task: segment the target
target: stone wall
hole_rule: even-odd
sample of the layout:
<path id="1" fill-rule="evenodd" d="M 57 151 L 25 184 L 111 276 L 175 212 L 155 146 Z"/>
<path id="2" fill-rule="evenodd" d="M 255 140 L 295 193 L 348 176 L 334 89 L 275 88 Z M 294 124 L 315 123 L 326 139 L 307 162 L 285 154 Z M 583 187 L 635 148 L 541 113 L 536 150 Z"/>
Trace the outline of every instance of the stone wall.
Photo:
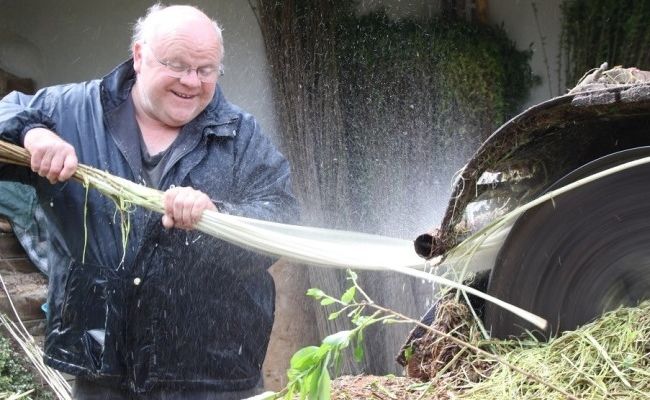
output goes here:
<path id="1" fill-rule="evenodd" d="M 4 219 L 0 219 L 0 273 L 12 301 L 21 319 L 32 335 L 37 336 L 42 336 L 44 332 L 45 315 L 41 307 L 45 302 L 47 291 L 47 279 L 30 261 L 13 233 L 9 224 Z M 0 312 L 13 318 L 14 314 L 5 290 L 0 290 Z"/>

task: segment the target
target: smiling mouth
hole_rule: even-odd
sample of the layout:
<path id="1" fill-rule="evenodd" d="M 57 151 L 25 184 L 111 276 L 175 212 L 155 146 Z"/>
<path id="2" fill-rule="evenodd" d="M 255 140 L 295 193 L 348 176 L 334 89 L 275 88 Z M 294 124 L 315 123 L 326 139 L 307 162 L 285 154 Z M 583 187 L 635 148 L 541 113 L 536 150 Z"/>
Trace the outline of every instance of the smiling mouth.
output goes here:
<path id="1" fill-rule="evenodd" d="M 174 91 L 171 92 L 178 97 L 179 97 L 183 99 L 191 99 L 197 96 L 193 95 L 189 95 L 181 93 Z"/>

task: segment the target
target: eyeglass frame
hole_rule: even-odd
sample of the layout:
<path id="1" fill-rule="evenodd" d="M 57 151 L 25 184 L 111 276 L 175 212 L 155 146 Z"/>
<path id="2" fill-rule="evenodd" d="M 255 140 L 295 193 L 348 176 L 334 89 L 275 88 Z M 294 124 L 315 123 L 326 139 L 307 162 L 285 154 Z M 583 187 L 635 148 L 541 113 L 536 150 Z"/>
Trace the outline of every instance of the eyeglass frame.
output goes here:
<path id="1" fill-rule="evenodd" d="M 145 42 L 143 45 L 148 47 L 154 59 L 165 68 L 168 76 L 179 79 L 190 75 L 195 70 L 197 78 L 203 83 L 216 83 L 218 79 L 224 75 L 224 69 L 222 64 L 215 66 L 205 66 L 193 67 L 184 63 L 178 63 L 174 65 L 174 63 L 166 60 L 162 60 L 158 58 L 149 44 Z M 216 73 L 213 80 L 206 81 L 199 71 L 205 68 L 212 68 Z"/>

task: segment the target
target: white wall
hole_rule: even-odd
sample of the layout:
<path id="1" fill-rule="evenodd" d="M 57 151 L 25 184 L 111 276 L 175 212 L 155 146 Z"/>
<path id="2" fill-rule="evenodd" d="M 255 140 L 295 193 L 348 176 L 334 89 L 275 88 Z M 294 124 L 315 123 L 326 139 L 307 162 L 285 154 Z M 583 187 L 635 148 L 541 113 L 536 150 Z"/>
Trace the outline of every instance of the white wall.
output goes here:
<path id="1" fill-rule="evenodd" d="M 54 2 L 38 0 L 0 0 L 0 67 L 16 75 L 35 79 L 39 87 L 60 83 L 80 81 L 100 77 L 107 73 L 120 62 L 128 58 L 131 29 L 134 22 L 154 2 L 138 0 L 99 1 L 77 0 L 61 0 Z M 256 116 L 267 133 L 273 135 L 278 126 L 271 96 L 270 73 L 266 60 L 261 34 L 254 15 L 247 0 L 197 0 L 189 3 L 198 6 L 218 21 L 224 30 L 226 57 L 224 61 L 226 72 L 220 83 L 228 99 Z"/>
<path id="2" fill-rule="evenodd" d="M 127 58 L 132 24 L 152 2 L 139 0 L 98 1 L 78 0 L 61 0 L 54 2 L 39 0 L 0 0 L 0 67 L 19 76 L 34 78 L 39 86 L 90 79 L 104 75 L 121 61 Z M 223 26 L 226 49 L 225 67 L 226 75 L 220 80 L 225 93 L 230 100 L 257 116 L 264 129 L 272 136 L 279 129 L 272 98 L 270 73 L 258 24 L 247 0 L 195 0 L 190 3 L 198 5 Z M 558 64 L 560 25 L 560 0 L 490 0 L 489 5 L 489 17 L 493 24 L 502 24 L 519 49 L 526 49 L 531 45 L 534 52 L 531 63 L 534 73 L 542 77 L 542 84 L 533 89 L 527 105 L 531 105 L 563 93 L 564 89 L 558 82 Z M 381 7 L 397 18 L 406 16 L 424 18 L 434 15 L 440 8 L 438 0 L 359 0 L 359 9 L 361 13 Z M 537 8 L 537 22 L 532 6 L 533 2 Z"/>
<path id="3" fill-rule="evenodd" d="M 527 103 L 531 105 L 565 93 L 564 84 L 559 82 L 560 76 L 558 69 L 558 58 L 560 54 L 561 13 L 560 6 L 561 0 L 547 0 L 543 1 L 529 0 L 491 0 L 489 4 L 489 18 L 491 22 L 498 25 L 502 24 L 509 37 L 514 40 L 519 49 L 523 50 L 531 46 L 533 53 L 531 61 L 531 67 L 534 73 L 542 78 L 542 83 L 533 89 Z M 533 3 L 537 9 L 537 18 L 534 14 Z"/>

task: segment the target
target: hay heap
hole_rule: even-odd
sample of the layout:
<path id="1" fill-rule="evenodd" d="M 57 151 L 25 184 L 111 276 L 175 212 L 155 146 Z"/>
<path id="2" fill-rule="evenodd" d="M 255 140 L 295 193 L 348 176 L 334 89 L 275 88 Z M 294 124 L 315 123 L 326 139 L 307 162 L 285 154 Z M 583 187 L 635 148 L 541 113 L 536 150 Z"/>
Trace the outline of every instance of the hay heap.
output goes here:
<path id="1" fill-rule="evenodd" d="M 650 399 L 650 300 L 635 308 L 621 308 L 605 315 L 601 318 L 575 331 L 567 332 L 548 343 L 498 342 L 494 344 L 504 359 L 560 387 L 579 398 L 602 399 L 622 398 L 629 399 Z M 495 365 L 487 379 L 466 391 L 466 398 L 478 399 L 493 398 L 529 398 L 560 399 L 564 397 L 544 386 L 530 381 L 520 375 L 512 373 L 500 365 Z"/>
<path id="2" fill-rule="evenodd" d="M 504 360 L 540 377 L 546 382 L 562 388 L 577 398 L 584 399 L 650 399 L 650 300 L 634 308 L 622 308 L 608 313 L 599 319 L 575 331 L 568 332 L 546 343 L 529 340 L 514 341 L 480 340 L 467 332 L 466 321 L 458 323 L 464 328 L 458 330 L 460 336 L 469 337 L 480 347 L 498 355 Z M 473 354 L 468 350 L 456 349 L 450 360 L 450 353 L 444 351 L 439 354 L 450 362 L 447 367 L 440 368 L 440 358 L 432 357 L 433 352 L 428 352 L 430 366 L 422 365 L 422 371 L 429 372 L 436 371 L 432 377 L 428 374 L 423 374 L 419 377 L 430 381 L 424 382 L 411 378 L 389 377 L 343 377 L 333 382 L 332 399 L 364 399 L 375 398 L 409 400 L 437 400 L 453 398 L 472 399 L 565 399 L 563 395 L 544 385 L 536 382 L 494 361 Z M 441 340 L 434 340 L 420 349 L 439 349 L 446 346 Z M 420 364 L 428 360 L 415 352 L 412 357 L 419 357 Z"/>

